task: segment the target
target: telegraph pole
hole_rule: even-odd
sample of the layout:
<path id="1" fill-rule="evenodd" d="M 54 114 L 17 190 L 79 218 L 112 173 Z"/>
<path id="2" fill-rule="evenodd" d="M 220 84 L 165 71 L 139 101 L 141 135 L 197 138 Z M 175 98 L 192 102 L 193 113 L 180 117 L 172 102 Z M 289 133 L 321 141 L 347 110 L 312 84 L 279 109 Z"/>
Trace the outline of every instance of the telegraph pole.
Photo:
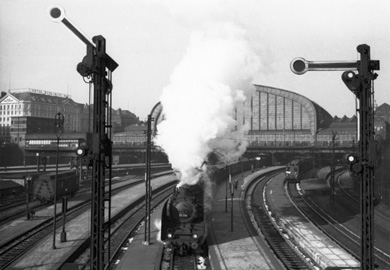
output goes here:
<path id="1" fill-rule="evenodd" d="M 372 71 L 380 69 L 380 61 L 370 59 L 370 48 L 367 44 L 362 44 L 357 47 L 358 54 L 360 52 L 360 61 L 352 62 L 313 62 L 300 58 L 293 59 L 290 65 L 291 70 L 298 75 L 303 74 L 307 71 L 325 71 L 346 70 L 342 75 L 342 79 L 346 85 L 355 95 L 359 101 L 359 132 L 358 157 L 351 168 L 351 172 L 355 174 L 361 184 L 361 269 L 366 270 L 371 270 L 375 269 L 373 252 L 375 243 L 374 236 L 374 171 L 376 159 L 376 143 L 374 139 L 374 101 L 373 96 L 372 81 L 377 78 L 377 74 Z M 352 70 L 358 70 L 357 74 Z"/>
<path id="2" fill-rule="evenodd" d="M 110 136 L 112 127 L 110 119 L 112 83 L 112 72 L 119 66 L 106 52 L 106 39 L 102 36 L 94 36 L 91 40 L 81 33 L 70 21 L 65 15 L 65 11 L 60 7 L 55 7 L 50 10 L 50 16 L 54 22 L 61 22 L 73 32 L 86 46 L 87 53 L 82 62 L 77 65 L 77 70 L 83 78 L 92 79 L 94 91 L 93 118 L 92 147 L 90 154 L 92 163 L 91 220 L 91 240 L 90 253 L 91 269 L 96 270 L 104 269 L 104 212 L 104 204 L 107 200 L 110 207 L 110 194 L 105 197 L 104 189 L 105 173 L 106 168 L 111 170 L 111 160 L 112 152 Z"/>

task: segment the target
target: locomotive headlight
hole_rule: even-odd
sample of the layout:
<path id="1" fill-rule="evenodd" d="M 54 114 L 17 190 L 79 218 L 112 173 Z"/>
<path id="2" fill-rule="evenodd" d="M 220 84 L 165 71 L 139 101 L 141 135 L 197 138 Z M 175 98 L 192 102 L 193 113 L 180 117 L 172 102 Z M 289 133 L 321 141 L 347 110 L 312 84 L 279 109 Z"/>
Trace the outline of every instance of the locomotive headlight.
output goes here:
<path id="1" fill-rule="evenodd" d="M 192 236 L 195 240 L 196 238 L 197 240 L 198 236 L 197 234 L 193 234 Z"/>
<path id="2" fill-rule="evenodd" d="M 172 238 L 173 234 L 172 236 L 172 233 L 167 233 L 167 237 L 170 238 Z"/>

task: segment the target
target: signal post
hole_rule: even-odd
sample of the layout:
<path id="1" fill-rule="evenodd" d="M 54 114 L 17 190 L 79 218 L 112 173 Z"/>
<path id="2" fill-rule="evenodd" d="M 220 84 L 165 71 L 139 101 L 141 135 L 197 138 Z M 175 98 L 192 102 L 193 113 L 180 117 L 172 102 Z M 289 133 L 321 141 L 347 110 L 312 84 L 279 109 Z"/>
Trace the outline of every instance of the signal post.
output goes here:
<path id="1" fill-rule="evenodd" d="M 106 52 L 106 39 L 102 36 L 94 36 L 92 41 L 83 34 L 75 27 L 65 15 L 65 11 L 60 7 L 55 7 L 50 10 L 50 17 L 55 22 L 61 22 L 79 38 L 86 46 L 86 55 L 81 62 L 77 66 L 77 70 L 83 78 L 91 81 L 94 89 L 93 118 L 93 129 L 91 143 L 91 149 L 87 149 L 88 155 L 88 159 L 92 159 L 92 189 L 91 194 L 92 198 L 91 209 L 91 227 L 90 268 L 94 270 L 100 270 L 105 268 L 104 257 L 105 232 L 103 227 L 104 223 L 104 214 L 105 202 L 108 202 L 109 215 L 108 219 L 110 222 L 111 205 L 111 166 L 112 162 L 111 131 L 111 110 L 112 72 L 119 66 Z M 105 170 L 109 168 L 109 192 L 105 196 Z M 108 246 L 110 246 L 110 232 L 108 229 Z M 110 254 L 108 254 L 108 262 L 110 259 Z M 106 228 L 110 228 L 110 224 Z"/>
<path id="2" fill-rule="evenodd" d="M 379 70 L 380 66 L 379 60 L 370 60 L 370 48 L 367 44 L 362 44 L 357 47 L 358 54 L 360 52 L 360 61 L 352 62 L 344 62 L 340 61 L 334 62 L 311 62 L 301 58 L 296 58 L 291 62 L 290 67 L 293 72 L 299 75 L 303 74 L 308 71 L 345 71 L 342 75 L 342 80 L 346 85 L 355 95 L 359 102 L 359 106 L 357 110 L 359 114 L 359 126 L 358 135 L 359 140 L 357 157 L 349 160 L 351 171 L 357 178 L 361 186 L 361 269 L 366 270 L 371 270 L 375 269 L 373 252 L 375 243 L 374 236 L 374 171 L 376 159 L 376 142 L 374 139 L 374 101 L 373 96 L 372 81 L 377 78 L 377 74 L 372 71 Z M 352 70 L 358 70 L 357 74 Z"/>

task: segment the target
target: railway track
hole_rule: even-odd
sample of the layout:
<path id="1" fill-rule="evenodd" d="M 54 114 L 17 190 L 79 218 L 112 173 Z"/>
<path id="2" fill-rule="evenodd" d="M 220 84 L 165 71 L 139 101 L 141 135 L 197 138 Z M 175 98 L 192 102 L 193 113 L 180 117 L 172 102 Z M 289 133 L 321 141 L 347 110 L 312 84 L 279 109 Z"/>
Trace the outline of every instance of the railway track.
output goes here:
<path id="1" fill-rule="evenodd" d="M 207 266 L 208 264 L 208 258 L 203 257 L 199 255 L 191 253 L 192 254 L 183 255 L 177 254 L 173 248 L 164 246 L 162 260 L 160 264 L 160 270 L 180 270 L 184 269 L 189 270 L 206 270 L 211 269 Z"/>
<path id="2" fill-rule="evenodd" d="M 11 197 L 6 197 L 5 199 L 1 199 L 0 202 L 0 213 L 1 213 L 7 210 L 16 206 L 24 204 L 26 201 L 26 197 L 22 195 L 23 196 Z"/>
<path id="3" fill-rule="evenodd" d="M 254 183 L 249 187 L 248 192 L 250 195 L 247 204 L 249 204 L 258 228 L 260 229 L 270 247 L 283 264 L 288 269 L 307 269 L 312 266 L 298 253 L 296 249 L 289 244 L 274 225 L 268 212 L 265 202 L 265 195 L 267 183 L 273 179 L 280 172 L 262 178 L 258 181 Z"/>
<path id="4" fill-rule="evenodd" d="M 36 245 L 38 241 L 47 236 L 53 232 L 53 218 L 48 218 L 30 230 L 15 237 L 0 246 L 0 269 L 5 269 L 9 266 L 24 254 L 31 249 Z M 90 208 L 90 200 L 86 200 L 68 209 L 67 216 L 67 222 L 75 218 L 82 213 Z M 144 180 L 140 180 L 122 186 L 112 190 L 112 195 L 116 195 L 115 194 L 142 182 Z M 61 227 L 61 214 L 56 215 L 57 223 L 57 228 Z"/>
<path id="5" fill-rule="evenodd" d="M 37 226 L 28 231 L 27 232 L 17 236 L 12 239 L 4 244 L 0 246 L 0 269 L 5 269 L 9 266 L 24 254 L 36 245 L 38 241 L 47 236 L 53 232 L 53 219 L 49 218 Z M 76 217 L 84 211 L 89 207 L 86 202 L 81 205 L 69 210 L 67 215 L 67 219 L 70 220 Z M 60 227 L 61 223 L 57 222 L 56 228 Z M 57 221 L 59 221 L 61 217 L 57 216 Z"/>
<path id="6" fill-rule="evenodd" d="M 10 202 L 4 206 L 5 207 L 0 206 L 0 226 L 1 226 L 11 221 L 22 217 L 27 215 L 26 202 L 26 198 L 24 194 L 24 198 L 20 198 L 16 201 Z M 46 207 L 53 204 L 52 202 L 47 202 L 43 203 L 37 200 L 31 201 L 30 199 L 29 204 L 29 211 L 37 212 Z M 84 185 L 80 187 L 78 194 L 89 192 L 90 188 L 90 182 L 86 186 L 84 182 Z"/>
<path id="7" fill-rule="evenodd" d="M 107 267 L 104 269 L 115 269 L 116 263 L 121 257 L 130 244 L 129 238 L 130 240 L 144 221 L 145 217 L 144 207 L 145 203 L 144 198 L 142 198 L 123 209 L 111 219 L 111 231 L 110 244 L 106 239 L 105 246 L 105 259 L 110 258 Z M 75 263 L 83 268 L 80 269 L 90 269 L 90 253 L 89 249 L 90 237 L 84 241 L 84 243 L 74 253 L 70 254 L 68 258 L 64 263 Z M 177 183 L 172 183 L 165 186 L 163 186 L 153 191 L 153 196 L 151 202 L 151 208 L 153 212 L 172 192 L 172 187 Z M 109 223 L 108 225 L 107 221 L 104 225 L 106 230 L 108 230 Z"/>
<path id="8" fill-rule="evenodd" d="M 24 202 L 19 204 L 15 204 L 11 206 L 6 210 L 2 211 L 0 211 L 0 217 L 1 215 L 0 222 L 0 226 L 2 226 L 11 221 L 20 218 L 27 216 L 26 202 Z M 34 211 L 32 212 L 37 212 L 42 209 L 52 204 L 46 203 L 42 204 L 39 202 L 35 201 L 29 203 L 29 207 L 30 213 L 32 209 Z"/>
<path id="9" fill-rule="evenodd" d="M 325 211 L 310 199 L 300 195 L 295 184 L 289 183 L 288 188 L 289 195 L 294 203 L 310 220 L 313 223 L 325 233 L 325 234 L 359 260 L 361 249 L 361 243 L 360 236 L 346 227 Z M 386 252 L 375 247 L 375 259 L 376 263 L 380 269 L 390 269 L 390 257 Z M 336 196 L 338 203 L 340 198 L 344 203 L 337 205 L 345 205 L 349 204 L 349 208 L 353 204 L 355 204 L 355 213 L 358 212 L 356 208 L 357 203 L 345 202 L 347 196 Z M 345 212 L 347 213 L 352 211 L 350 210 Z"/>
<path id="10" fill-rule="evenodd" d="M 189 270 L 197 270 L 204 269 L 204 270 L 208 269 L 205 264 L 199 264 L 198 258 L 200 257 L 195 254 L 191 254 L 183 255 L 176 254 L 175 250 L 172 248 L 164 246 L 162 259 L 160 265 L 160 270 L 180 270 L 184 269 Z M 203 261 L 204 262 L 204 258 Z"/>
<path id="11" fill-rule="evenodd" d="M 360 212 L 360 201 L 359 194 L 356 194 L 356 193 L 353 189 L 347 188 L 342 185 L 341 184 L 339 179 L 342 178 L 343 174 L 347 171 L 341 171 L 340 173 L 335 176 L 337 185 L 336 186 L 336 195 L 335 195 L 339 203 L 343 204 L 345 207 L 352 210 L 352 209 L 356 212 Z M 379 211 L 375 211 L 375 218 L 378 223 L 379 218 L 383 224 L 384 223 L 386 227 L 390 224 L 390 217 L 383 214 Z"/>
<path id="12" fill-rule="evenodd" d="M 390 269 L 390 244 L 386 241 L 382 241 L 389 235 L 389 231 L 390 217 L 385 215 L 379 211 L 375 211 L 374 215 L 375 225 L 374 231 L 375 241 L 374 253 L 377 257 L 378 263 L 378 267 L 383 265 L 384 269 Z M 336 177 L 337 181 L 336 190 L 336 199 L 338 206 L 342 206 L 346 209 L 352 212 L 358 213 L 360 216 L 360 206 L 359 195 L 353 189 L 347 188 L 341 185 L 341 178 L 346 171 L 339 173 Z M 360 237 L 359 239 L 359 244 L 361 244 Z"/>
<path id="13" fill-rule="evenodd" d="M 13 220 L 26 216 L 26 198 L 19 198 L 15 201 L 10 203 L 4 203 L 4 209 L 0 204 L 0 226 L 1 226 Z M 29 209 L 36 213 L 42 209 L 52 204 L 52 202 L 47 202 L 42 204 L 41 202 L 35 200 L 29 202 Z M 85 180 L 80 187 L 78 194 L 86 193 L 90 192 L 91 185 L 92 181 L 90 180 Z M 122 182 L 128 178 L 127 180 L 130 180 L 130 176 L 123 176 L 120 181 L 113 179 L 111 184 L 114 184 L 118 182 Z M 154 173 L 153 176 L 154 177 L 165 175 L 168 173 L 167 171 L 163 172 Z M 138 175 L 137 178 L 141 179 L 136 182 L 138 183 L 143 182 L 142 175 Z"/>
<path id="14" fill-rule="evenodd" d="M 180 270 L 184 269 L 193 270 L 197 270 L 197 260 L 195 255 L 193 254 L 188 255 L 184 256 L 175 256 L 173 252 L 173 254 L 171 264 L 171 268 L 170 266 L 169 270 Z"/>

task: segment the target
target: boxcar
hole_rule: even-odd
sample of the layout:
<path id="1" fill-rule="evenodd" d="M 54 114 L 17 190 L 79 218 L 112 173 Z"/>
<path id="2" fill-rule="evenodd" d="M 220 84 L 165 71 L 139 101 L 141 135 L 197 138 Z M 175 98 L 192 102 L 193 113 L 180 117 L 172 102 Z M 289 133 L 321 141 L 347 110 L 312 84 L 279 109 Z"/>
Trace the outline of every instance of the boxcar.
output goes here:
<path id="1" fill-rule="evenodd" d="M 54 171 L 49 173 L 41 174 L 37 178 L 33 180 L 34 184 L 34 188 L 33 192 L 34 198 L 43 202 L 50 201 L 54 200 L 54 190 L 56 174 Z M 57 179 L 56 189 L 57 193 L 57 198 L 61 198 L 63 196 L 72 196 L 78 191 L 79 187 L 79 178 L 75 171 L 61 171 L 63 172 L 58 172 Z"/>

